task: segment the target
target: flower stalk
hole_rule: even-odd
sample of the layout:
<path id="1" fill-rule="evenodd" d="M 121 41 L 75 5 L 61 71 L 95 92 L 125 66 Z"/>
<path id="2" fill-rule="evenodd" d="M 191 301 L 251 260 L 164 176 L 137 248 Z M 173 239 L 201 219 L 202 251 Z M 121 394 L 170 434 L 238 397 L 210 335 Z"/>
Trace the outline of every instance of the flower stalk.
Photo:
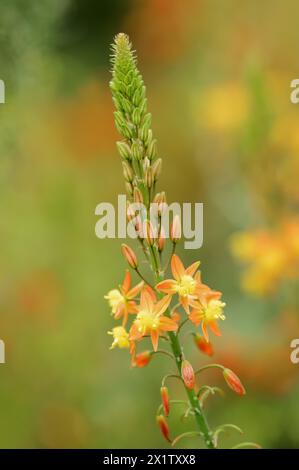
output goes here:
<path id="1" fill-rule="evenodd" d="M 130 275 L 126 274 L 122 286 L 109 292 L 106 296 L 115 319 L 122 318 L 122 326 L 114 328 L 109 332 L 113 337 L 112 347 L 126 348 L 130 350 L 132 366 L 141 368 L 148 365 L 153 355 L 165 354 L 175 361 L 176 371 L 163 378 L 160 392 L 162 403 L 158 409 L 156 420 L 163 437 L 173 445 L 183 437 L 198 435 L 209 449 L 216 448 L 219 430 L 214 434 L 210 427 L 204 414 L 196 383 L 196 374 L 208 367 L 218 367 L 222 369 L 227 384 L 237 393 L 242 394 L 244 388 L 236 375 L 229 369 L 217 364 L 202 367 L 195 372 L 191 364 L 185 356 L 179 338 L 180 329 L 188 322 L 193 327 L 201 326 L 203 338 L 196 331 L 197 347 L 206 354 L 211 355 L 213 351 L 209 341 L 208 328 L 216 335 L 221 335 L 218 325 L 218 320 L 224 320 L 223 309 L 225 305 L 221 300 L 221 292 L 215 291 L 202 282 L 198 261 L 185 268 L 181 260 L 175 253 L 176 247 L 182 236 L 179 217 L 174 215 L 170 231 L 171 255 L 164 269 L 161 261 L 166 244 L 165 232 L 160 217 L 167 206 L 165 192 L 155 193 L 155 187 L 161 172 L 162 160 L 157 157 L 157 147 L 151 128 L 152 116 L 147 110 L 146 89 L 141 75 L 137 68 L 137 60 L 128 36 L 122 33 L 116 36 L 112 49 L 112 78 L 110 86 L 116 110 L 114 114 L 116 128 L 124 140 L 116 143 L 122 162 L 125 184 L 130 203 L 144 205 L 146 209 L 145 213 L 138 214 L 129 206 L 127 213 L 128 221 L 134 221 L 137 237 L 152 273 L 153 281 L 149 283 L 142 273 L 135 252 L 125 244 L 122 245 L 122 253 L 129 265 L 141 278 L 141 282 L 132 288 Z M 177 378 L 184 386 L 187 397 L 187 413 L 194 417 L 196 429 L 171 440 L 167 418 L 171 411 L 170 404 L 183 402 L 169 399 L 170 394 L 165 382 L 169 378 Z M 151 223 L 151 205 L 154 201 L 158 207 L 158 220 L 159 224 L 157 233 Z M 152 351 L 137 352 L 138 345 L 144 338 L 150 338 L 153 347 Z M 170 351 L 158 349 L 159 339 L 169 339 Z M 170 265 L 174 279 L 164 279 Z M 210 391 L 214 388 L 206 386 Z M 125 328 L 130 324 L 129 331 Z"/>

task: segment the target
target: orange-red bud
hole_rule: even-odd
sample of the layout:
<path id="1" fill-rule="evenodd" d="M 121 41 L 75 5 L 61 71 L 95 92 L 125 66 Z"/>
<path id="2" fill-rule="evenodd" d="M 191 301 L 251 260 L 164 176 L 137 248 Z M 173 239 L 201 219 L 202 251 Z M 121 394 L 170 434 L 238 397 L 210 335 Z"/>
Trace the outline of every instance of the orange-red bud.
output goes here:
<path id="1" fill-rule="evenodd" d="M 132 366 L 140 368 L 142 368 L 148 365 L 151 360 L 152 356 L 151 352 L 149 351 L 144 351 L 134 356 L 132 360 Z"/>
<path id="2" fill-rule="evenodd" d="M 209 356 L 211 356 L 214 354 L 214 350 L 211 342 L 206 340 L 203 336 L 197 333 L 195 334 L 194 335 L 194 341 L 198 349 L 203 353 Z"/>
<path id="3" fill-rule="evenodd" d="M 134 269 L 136 269 L 138 265 L 137 257 L 136 256 L 134 252 L 128 245 L 124 244 L 122 244 L 121 249 L 123 255 L 126 260 L 130 266 Z"/>
<path id="4" fill-rule="evenodd" d="M 164 412 L 166 417 L 169 415 L 169 399 L 168 388 L 164 386 L 160 389 L 161 398 Z"/>
<path id="5" fill-rule="evenodd" d="M 158 415 L 156 418 L 156 420 L 162 434 L 167 441 L 171 443 L 171 441 L 169 433 L 169 428 L 166 420 L 164 416 L 162 415 Z"/>
<path id="6" fill-rule="evenodd" d="M 158 249 L 161 253 L 162 252 L 165 246 L 166 239 L 165 238 L 165 232 L 163 228 L 164 227 L 161 227 L 159 236 L 158 241 Z"/>
<path id="7" fill-rule="evenodd" d="M 227 368 L 226 367 L 223 371 L 223 375 L 226 382 L 229 387 L 236 393 L 241 396 L 246 394 L 246 391 L 238 376 L 231 370 Z"/>
<path id="8" fill-rule="evenodd" d="M 193 368 L 189 361 L 185 360 L 183 360 L 181 368 L 181 373 L 183 380 L 185 384 L 188 389 L 193 389 L 195 384 L 195 376 Z"/>
<path id="9" fill-rule="evenodd" d="M 171 241 L 172 239 L 173 243 L 177 243 L 181 238 L 181 224 L 180 219 L 178 215 L 175 215 L 171 226 L 170 233 Z"/>

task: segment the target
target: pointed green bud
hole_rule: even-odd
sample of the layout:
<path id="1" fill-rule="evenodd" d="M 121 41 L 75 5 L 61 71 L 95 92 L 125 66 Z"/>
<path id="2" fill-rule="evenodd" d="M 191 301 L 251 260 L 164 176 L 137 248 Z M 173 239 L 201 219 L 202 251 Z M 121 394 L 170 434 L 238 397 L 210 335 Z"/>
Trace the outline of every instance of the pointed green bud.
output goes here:
<path id="1" fill-rule="evenodd" d="M 116 144 L 119 152 L 122 158 L 130 161 L 132 158 L 131 150 L 128 144 L 124 142 L 117 142 Z"/>

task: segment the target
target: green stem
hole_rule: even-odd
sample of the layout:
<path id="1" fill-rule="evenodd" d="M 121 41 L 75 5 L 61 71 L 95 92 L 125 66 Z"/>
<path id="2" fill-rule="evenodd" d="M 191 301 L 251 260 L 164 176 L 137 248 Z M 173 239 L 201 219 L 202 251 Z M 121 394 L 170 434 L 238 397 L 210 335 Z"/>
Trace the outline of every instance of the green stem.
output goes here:
<path id="1" fill-rule="evenodd" d="M 209 427 L 208 423 L 202 411 L 197 397 L 195 391 L 187 388 L 184 383 L 185 390 L 190 404 L 190 408 L 193 410 L 196 423 L 200 435 L 203 439 L 207 448 L 214 449 L 215 447 L 213 440 L 213 434 Z M 168 334 L 170 341 L 172 351 L 174 355 L 179 377 L 183 380 L 181 375 L 181 371 L 183 358 L 183 354 L 179 339 L 177 335 L 173 332 L 169 332 Z M 163 280 L 163 276 L 159 272 L 159 266 L 156 267 L 157 259 L 153 258 L 153 252 L 151 251 L 152 258 L 152 262 L 155 268 L 156 274 L 156 281 L 157 283 Z"/>

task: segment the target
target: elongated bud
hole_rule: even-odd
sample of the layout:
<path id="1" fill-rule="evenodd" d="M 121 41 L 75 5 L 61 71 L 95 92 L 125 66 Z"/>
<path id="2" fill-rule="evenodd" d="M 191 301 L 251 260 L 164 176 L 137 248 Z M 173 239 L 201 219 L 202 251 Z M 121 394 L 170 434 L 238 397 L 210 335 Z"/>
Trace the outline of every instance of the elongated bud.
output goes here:
<path id="1" fill-rule="evenodd" d="M 135 230 L 139 237 L 144 238 L 142 227 L 142 221 L 140 216 L 138 216 L 136 217 Z"/>
<path id="2" fill-rule="evenodd" d="M 156 158 L 157 154 L 157 148 L 156 139 L 153 139 L 149 144 L 147 152 L 148 157 L 150 160 L 154 160 Z"/>
<path id="3" fill-rule="evenodd" d="M 171 443 L 173 441 L 171 441 L 169 433 L 170 433 L 169 428 L 169 427 L 165 418 L 163 415 L 159 415 L 156 417 L 156 421 L 159 427 L 162 434 L 167 441 Z"/>
<path id="4" fill-rule="evenodd" d="M 181 370 L 181 374 L 184 382 L 187 388 L 191 390 L 194 388 L 195 382 L 195 376 L 193 368 L 189 361 L 185 360 L 183 360 Z"/>
<path id="5" fill-rule="evenodd" d="M 165 246 L 166 241 L 164 228 L 162 227 L 161 227 L 159 236 L 158 241 L 158 248 L 159 252 L 162 252 Z"/>
<path id="6" fill-rule="evenodd" d="M 122 158 L 123 158 L 130 161 L 132 158 L 131 150 L 128 144 L 124 142 L 117 142 L 116 144 L 119 152 Z"/>
<path id="7" fill-rule="evenodd" d="M 153 173 L 154 181 L 156 182 L 158 179 L 160 175 L 162 167 L 162 159 L 160 158 L 156 160 L 153 165 Z"/>
<path id="8" fill-rule="evenodd" d="M 137 257 L 136 256 L 134 252 L 128 245 L 124 244 L 122 244 L 121 249 L 123 255 L 126 260 L 130 266 L 134 269 L 136 269 L 138 265 Z"/>
<path id="9" fill-rule="evenodd" d="M 134 174 L 131 165 L 129 164 L 125 161 L 122 162 L 123 170 L 123 174 L 126 181 L 131 183 L 133 180 Z"/>
<path id="10" fill-rule="evenodd" d="M 246 394 L 246 391 L 238 376 L 231 370 L 227 368 L 226 367 L 223 371 L 223 375 L 225 380 L 227 384 L 236 394 L 241 395 L 241 396 Z"/>
<path id="11" fill-rule="evenodd" d="M 169 397 L 168 388 L 164 386 L 165 387 L 161 387 L 160 392 L 163 408 L 165 416 L 168 417 L 169 413 Z"/>
<path id="12" fill-rule="evenodd" d="M 151 167 L 148 167 L 146 170 L 145 174 L 145 178 L 144 178 L 146 186 L 149 188 L 151 188 L 152 187 L 154 183 L 154 179 L 153 170 Z"/>
<path id="13" fill-rule="evenodd" d="M 145 231 L 145 237 L 147 242 L 149 246 L 153 246 L 155 242 L 154 232 L 153 227 L 150 221 L 148 220 L 147 219 L 144 223 L 144 229 L 145 227 L 144 233 Z"/>
<path id="14" fill-rule="evenodd" d="M 127 208 L 127 220 L 130 221 L 135 217 L 135 211 L 130 203 L 128 201 Z"/>
<path id="15" fill-rule="evenodd" d="M 135 108 L 132 115 L 132 119 L 133 123 L 137 126 L 139 126 L 139 125 L 141 121 L 141 112 L 140 108 Z"/>
<path id="16" fill-rule="evenodd" d="M 140 135 L 141 140 L 145 143 L 147 143 L 148 139 L 148 133 L 150 129 L 151 123 L 151 113 L 148 113 L 144 118 L 144 120 L 141 128 Z"/>
<path id="17" fill-rule="evenodd" d="M 136 142 L 133 142 L 131 149 L 133 158 L 136 160 L 141 160 L 143 156 L 143 149 L 139 142 L 135 141 Z"/>
<path id="18" fill-rule="evenodd" d="M 170 237 L 173 243 L 178 243 L 178 242 L 181 238 L 181 224 L 180 219 L 178 215 L 175 215 L 171 226 L 170 233 Z"/>
<path id="19" fill-rule="evenodd" d="M 148 157 L 145 157 L 144 161 L 143 159 L 143 167 L 144 173 L 150 166 L 150 159 L 149 161 Z"/>
<path id="20" fill-rule="evenodd" d="M 211 342 L 207 341 L 203 336 L 197 333 L 193 335 L 194 341 L 198 349 L 203 353 L 209 356 L 212 356 L 214 353 L 213 347 Z"/>
<path id="21" fill-rule="evenodd" d="M 143 197 L 141 192 L 139 188 L 138 187 L 134 187 L 134 191 L 133 196 L 134 202 L 138 204 L 143 204 Z"/>
<path id="22" fill-rule="evenodd" d="M 126 190 L 130 197 L 131 196 L 133 195 L 133 187 L 131 183 L 129 182 L 125 182 L 125 184 Z"/>
<path id="23" fill-rule="evenodd" d="M 135 355 L 132 359 L 132 365 L 133 367 L 142 368 L 148 365 L 152 358 L 152 353 L 149 351 L 145 351 Z"/>

